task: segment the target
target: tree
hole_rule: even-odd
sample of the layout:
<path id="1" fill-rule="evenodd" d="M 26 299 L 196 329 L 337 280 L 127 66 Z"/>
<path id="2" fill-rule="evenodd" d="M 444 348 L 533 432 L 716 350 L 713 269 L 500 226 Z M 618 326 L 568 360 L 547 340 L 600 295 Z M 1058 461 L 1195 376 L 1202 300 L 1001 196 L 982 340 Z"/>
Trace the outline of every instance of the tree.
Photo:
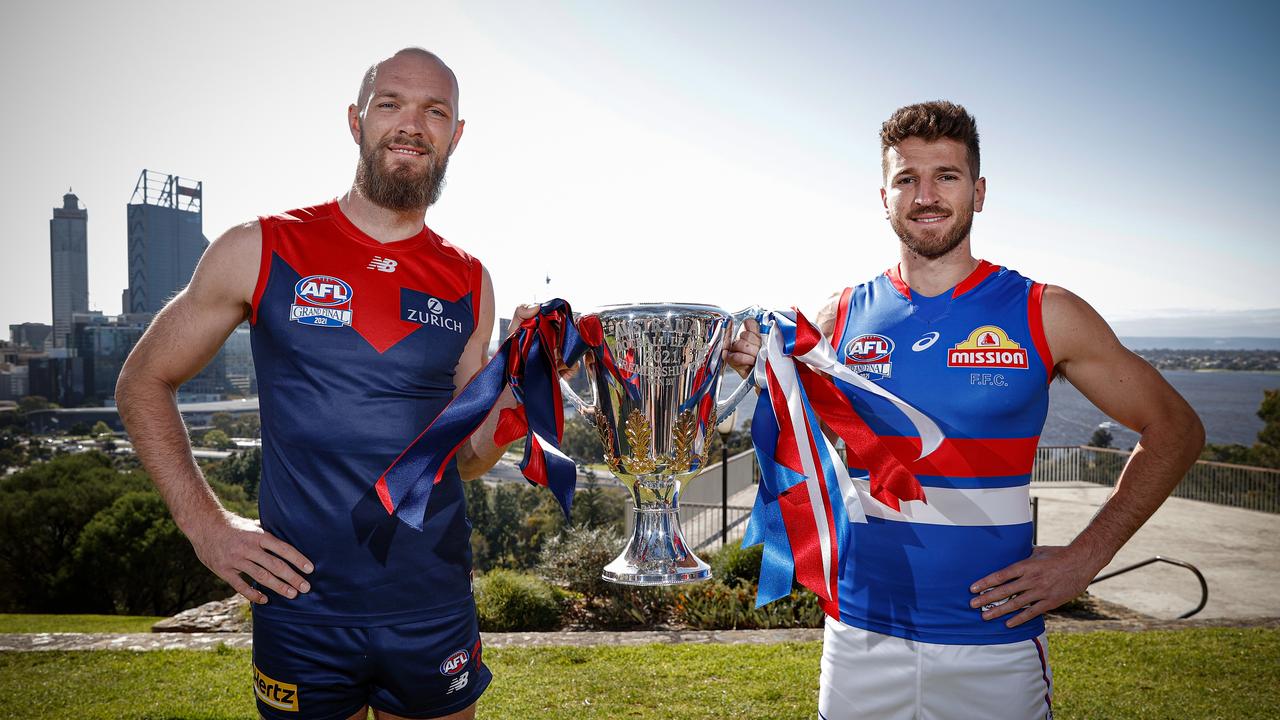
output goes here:
<path id="1" fill-rule="evenodd" d="M 583 475 L 585 480 L 581 481 L 576 493 L 571 511 L 573 525 L 590 528 L 611 527 L 620 529 L 624 523 L 627 501 L 623 493 L 600 487 L 598 475 L 593 469 L 586 469 Z"/>
<path id="2" fill-rule="evenodd" d="M 230 449 L 236 446 L 224 431 L 217 429 L 213 429 L 205 433 L 203 437 L 203 444 L 207 447 L 223 450 Z"/>
<path id="3" fill-rule="evenodd" d="M 242 488 L 247 498 L 256 500 L 262 473 L 262 448 L 253 448 L 246 451 L 235 453 L 220 462 L 210 470 L 209 477 L 231 486 L 236 486 Z"/>
<path id="4" fill-rule="evenodd" d="M 122 493 L 150 489 L 150 482 L 143 475 L 116 473 L 106 455 L 92 452 L 61 456 L 33 466 L 0 481 L 0 608 L 10 612 L 111 612 L 111 604 L 79 578 L 73 556 L 81 531 L 99 511 L 109 507 Z"/>
<path id="5" fill-rule="evenodd" d="M 1093 432 L 1087 443 L 1088 446 L 1099 448 L 1111 448 L 1114 439 L 1112 434 L 1108 428 L 1099 425 Z"/>
<path id="6" fill-rule="evenodd" d="M 596 430 L 581 416 L 576 413 L 565 418 L 563 437 L 561 447 L 562 452 L 582 464 L 595 464 L 603 462 L 603 446 Z"/>
<path id="7" fill-rule="evenodd" d="M 1280 389 L 1264 390 L 1264 396 L 1257 412 L 1258 417 L 1264 421 L 1264 426 L 1257 436 L 1257 442 L 1251 447 L 1238 444 L 1207 444 L 1201 454 L 1201 459 L 1206 460 L 1271 468 L 1280 468 Z"/>
<path id="8" fill-rule="evenodd" d="M 60 456 L 0 480 L 0 612 L 108 613 L 118 611 L 153 614 L 167 612 L 182 604 L 224 596 L 228 591 L 198 562 L 189 544 L 177 531 L 145 473 L 116 471 L 109 457 L 96 452 Z M 253 518 L 255 510 L 241 489 L 211 479 L 212 488 L 230 511 Z"/>
<path id="9" fill-rule="evenodd" d="M 90 434 L 96 437 L 101 437 L 105 435 L 112 435 L 113 431 L 109 425 L 105 421 L 99 420 L 94 424 L 90 430 Z"/>
<path id="10" fill-rule="evenodd" d="M 235 419 L 230 413 L 224 412 L 217 412 L 212 415 L 210 419 L 210 423 L 212 427 L 221 431 L 228 436 L 235 436 Z"/>
<path id="11" fill-rule="evenodd" d="M 49 402 L 44 396 L 24 396 L 18 400 L 18 408 L 20 413 L 27 413 L 35 411 L 50 409 L 58 406 Z"/>
<path id="12" fill-rule="evenodd" d="M 463 487 L 467 510 L 467 515 L 472 527 L 471 542 L 473 566 L 482 573 L 492 567 L 492 553 L 487 538 L 494 524 L 494 516 L 490 504 L 490 494 L 487 484 L 481 479 L 463 482 Z"/>
<path id="13" fill-rule="evenodd" d="M 78 576 L 85 579 L 110 606 L 113 612 L 135 615 L 169 615 L 186 608 L 229 595 L 230 588 L 199 562 L 190 544 L 177 527 L 160 497 L 153 489 L 125 493 L 96 515 L 83 529 L 74 551 Z"/>

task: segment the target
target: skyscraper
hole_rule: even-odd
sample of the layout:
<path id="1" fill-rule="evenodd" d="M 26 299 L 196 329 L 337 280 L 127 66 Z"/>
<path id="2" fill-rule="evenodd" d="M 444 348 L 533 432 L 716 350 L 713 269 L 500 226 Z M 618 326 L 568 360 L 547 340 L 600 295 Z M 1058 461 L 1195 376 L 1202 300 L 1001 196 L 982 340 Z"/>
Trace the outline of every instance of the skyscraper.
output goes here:
<path id="1" fill-rule="evenodd" d="M 149 171 L 144 169 L 138 181 L 128 208 L 128 245 L 129 277 L 128 300 L 123 312 L 155 314 L 174 295 L 187 285 L 202 254 L 209 244 L 202 231 L 202 182 Z"/>
<path id="2" fill-rule="evenodd" d="M 78 197 L 69 190 L 63 197 L 63 207 L 53 209 L 53 216 L 50 222 L 51 273 L 53 326 L 53 346 L 67 348 L 72 330 L 71 321 L 73 313 L 88 312 L 87 252 L 87 210 L 80 208 Z"/>

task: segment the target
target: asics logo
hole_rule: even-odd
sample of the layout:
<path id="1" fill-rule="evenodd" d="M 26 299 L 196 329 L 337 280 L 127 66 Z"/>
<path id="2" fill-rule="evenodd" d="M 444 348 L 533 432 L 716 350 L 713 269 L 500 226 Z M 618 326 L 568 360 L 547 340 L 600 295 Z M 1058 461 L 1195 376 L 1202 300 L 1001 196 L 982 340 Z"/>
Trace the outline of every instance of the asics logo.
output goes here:
<path id="1" fill-rule="evenodd" d="M 940 337 L 940 333 L 935 331 L 927 333 L 912 345 L 912 351 L 919 352 L 925 350 L 932 346 Z"/>
<path id="2" fill-rule="evenodd" d="M 379 256 L 375 256 L 366 267 L 368 269 L 374 269 L 382 272 L 391 273 L 395 272 L 398 263 L 395 259 L 384 258 Z"/>

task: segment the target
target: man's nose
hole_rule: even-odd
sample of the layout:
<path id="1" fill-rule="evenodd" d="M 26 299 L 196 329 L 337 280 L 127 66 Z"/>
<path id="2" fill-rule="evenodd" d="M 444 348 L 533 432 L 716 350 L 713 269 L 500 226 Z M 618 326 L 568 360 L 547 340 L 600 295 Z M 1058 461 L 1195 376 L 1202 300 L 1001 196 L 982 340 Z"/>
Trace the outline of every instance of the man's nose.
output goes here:
<path id="1" fill-rule="evenodd" d="M 419 138 L 423 137 L 425 133 L 426 127 L 425 119 L 418 113 L 412 112 L 405 112 L 400 115 L 397 129 L 399 133 Z"/>
<path id="2" fill-rule="evenodd" d="M 922 179 L 917 183 L 917 187 L 916 195 L 914 199 L 915 204 L 923 206 L 928 205 L 935 204 L 938 199 L 937 184 L 930 180 Z"/>

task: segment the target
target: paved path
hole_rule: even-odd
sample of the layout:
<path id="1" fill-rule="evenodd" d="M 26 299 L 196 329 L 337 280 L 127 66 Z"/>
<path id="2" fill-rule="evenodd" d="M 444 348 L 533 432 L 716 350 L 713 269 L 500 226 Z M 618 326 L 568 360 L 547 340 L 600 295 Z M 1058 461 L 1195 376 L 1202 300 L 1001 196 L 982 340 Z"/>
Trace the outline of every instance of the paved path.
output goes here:
<path id="1" fill-rule="evenodd" d="M 1159 555 L 1193 563 L 1205 575 L 1209 589 L 1209 602 L 1196 618 L 1243 618 L 1280 616 L 1280 515 L 1176 498 L 1170 498 L 1118 554 L 1105 573 Z M 1194 608 L 1200 599 L 1199 584 L 1190 571 L 1160 562 L 1094 585 L 1089 592 L 1103 599 L 1158 618 L 1171 619 Z M 1112 489 L 1090 484 L 1036 484 L 1032 484 L 1031 495 L 1039 498 L 1039 544 L 1065 544 L 1083 530 Z M 731 505 L 751 506 L 754 501 L 754 486 L 733 496 Z M 744 524 L 730 532 L 730 541 L 741 540 Z M 714 522 L 705 524 L 718 532 L 720 510 L 713 510 Z M 702 538 L 688 538 L 695 546 Z"/>
<path id="2" fill-rule="evenodd" d="M 1205 576 L 1209 589 L 1209 603 L 1195 618 L 1243 618 L 1280 616 L 1280 515 L 1247 510 L 1171 497 L 1121 550 L 1105 572 L 1159 555 L 1193 563 Z M 1089 592 L 1103 599 L 1155 617 L 1169 619 L 1194 608 L 1200 597 L 1199 583 L 1187 569 L 1157 563 L 1091 586 Z M 1031 495 L 1039 498 L 1039 544 L 1066 544 L 1085 527 L 1112 489 L 1089 485 L 1032 484 Z"/>
<path id="3" fill-rule="evenodd" d="M 684 630 L 605 632 L 568 631 L 533 633 L 483 633 L 486 649 L 514 647 L 559 647 L 636 646 L 655 644 L 766 644 L 788 642 L 816 642 L 822 640 L 822 629 L 784 629 L 780 630 L 695 631 Z M 222 645 L 233 648 L 247 648 L 252 646 L 252 635 L 248 633 L 151 633 L 129 634 L 87 633 L 0 634 L 0 651 L 53 651 L 108 650 L 139 651 L 182 649 L 214 649 Z M 1048 624 L 1051 633 L 1082 632 L 1099 630 L 1128 631 L 1185 629 L 1192 627 L 1257 627 L 1280 628 L 1280 618 L 1218 619 L 1175 621 L 1133 618 L 1120 620 L 1087 621 L 1050 617 Z"/>

